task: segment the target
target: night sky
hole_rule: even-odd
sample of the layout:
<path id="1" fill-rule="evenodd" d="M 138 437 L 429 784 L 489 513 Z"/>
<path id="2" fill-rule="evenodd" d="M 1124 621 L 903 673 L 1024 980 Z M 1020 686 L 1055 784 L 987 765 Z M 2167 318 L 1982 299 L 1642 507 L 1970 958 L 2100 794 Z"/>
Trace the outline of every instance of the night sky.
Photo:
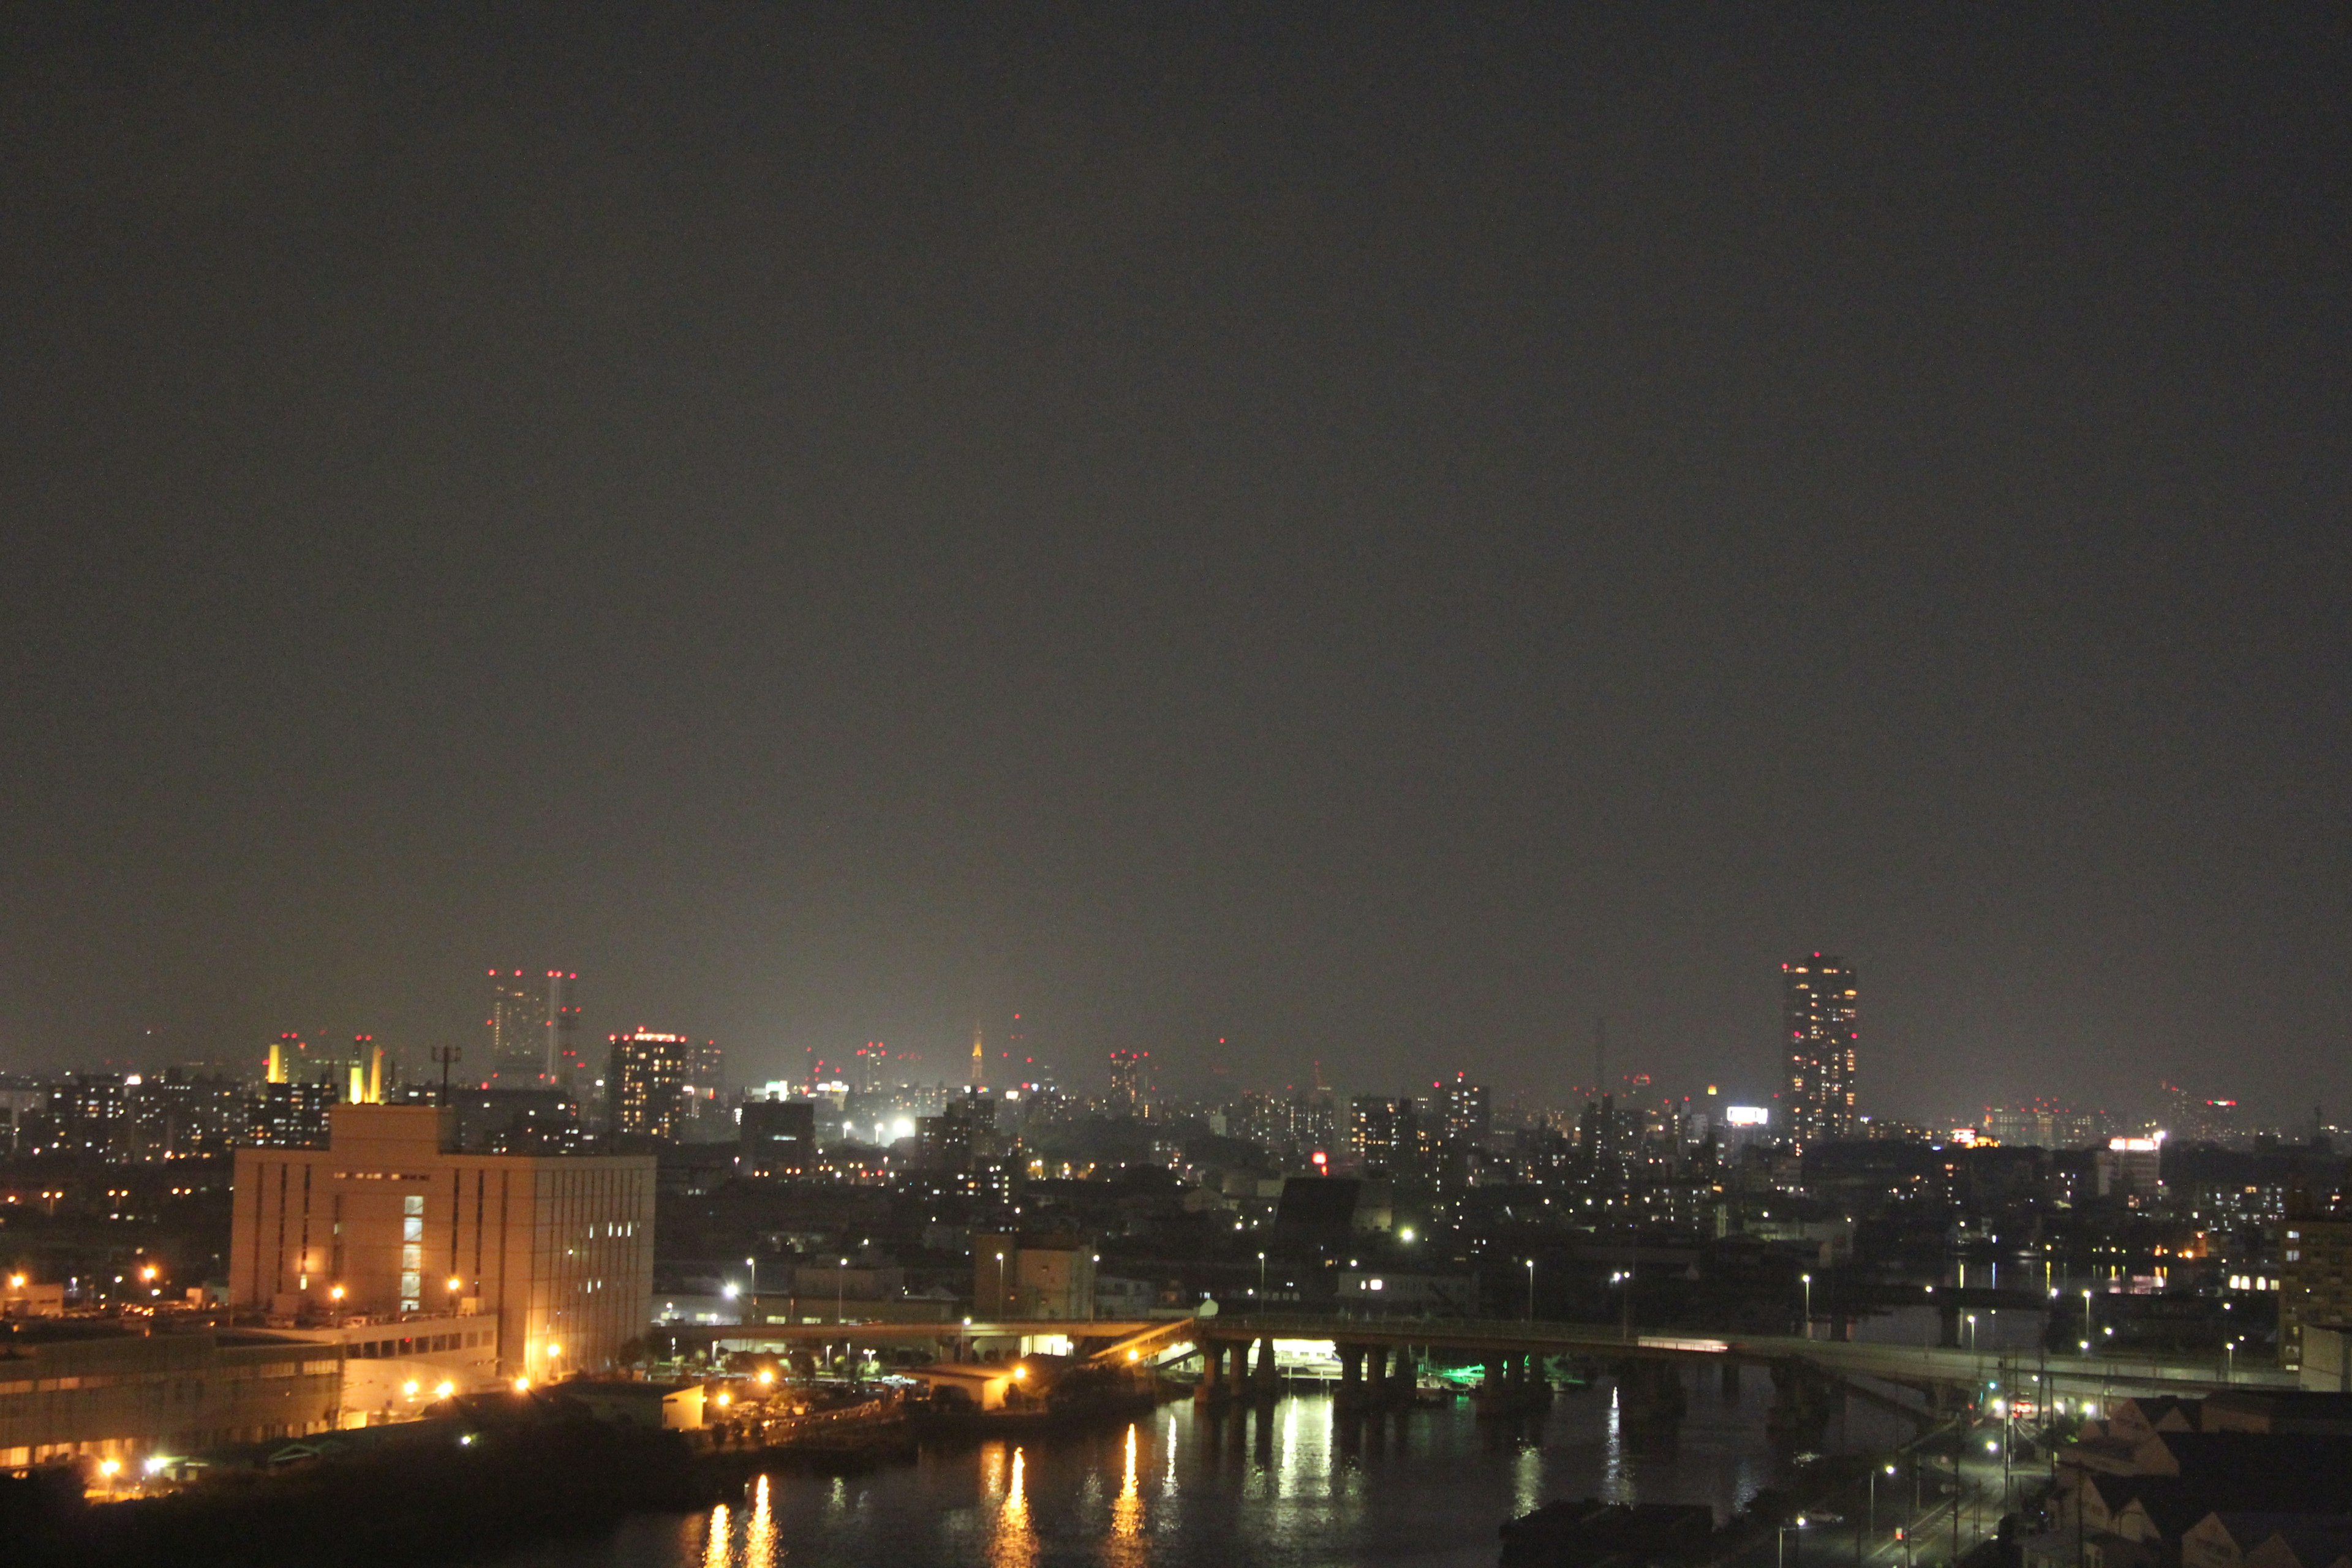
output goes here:
<path id="1" fill-rule="evenodd" d="M 1461 1067 L 1544 1100 L 1588 1080 L 1593 1016 L 1659 1088 L 1769 1089 L 1781 962 L 1822 947 L 1862 971 L 1864 1110 L 1927 1119 L 2034 1094 L 2150 1110 L 2168 1075 L 2291 1125 L 2352 1099 L 2347 571 L 2352 556 L 2352 49 L 2340 7 L 1373 6 L 11 6 L 0 39 L 0 1069 L 250 1055 L 278 1031 L 474 1044 L 488 965 L 578 969 L 595 1035 L 640 1023 L 717 1037 L 754 1079 L 877 1037 L 951 1069 L 973 1026 L 1023 1013 L 1035 1049 L 1087 1089 L 1111 1047 L 1150 1048 L 1171 1083 L 1402 1089 Z"/>

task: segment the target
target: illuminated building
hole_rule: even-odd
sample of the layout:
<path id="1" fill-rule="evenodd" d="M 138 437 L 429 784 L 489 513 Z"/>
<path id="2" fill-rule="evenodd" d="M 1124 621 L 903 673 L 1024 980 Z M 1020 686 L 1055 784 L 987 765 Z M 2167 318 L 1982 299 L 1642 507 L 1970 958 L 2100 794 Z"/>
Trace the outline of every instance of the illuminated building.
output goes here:
<path id="1" fill-rule="evenodd" d="M 140 1080 L 121 1074 L 75 1073 L 51 1089 L 47 1100 L 53 1135 L 51 1151 L 63 1153 L 87 1153 L 117 1158 L 128 1152 L 131 1137 L 131 1092 Z"/>
<path id="2" fill-rule="evenodd" d="M 1783 1029 L 1789 1054 L 1787 1131 L 1791 1144 L 1800 1150 L 1821 1142 L 1847 1139 L 1855 1135 L 1854 1085 L 1858 1013 L 1856 975 L 1841 959 L 1819 953 L 1783 967 Z"/>
<path id="3" fill-rule="evenodd" d="M 816 1158 L 815 1105 L 809 1100 L 748 1100 L 740 1109 L 738 1171 L 745 1176 L 764 1178 L 803 1174 L 814 1167 Z"/>
<path id="4" fill-rule="evenodd" d="M 2119 1196 L 2131 1205 L 2152 1201 L 2160 1194 L 2163 1133 L 2147 1137 L 2115 1137 L 2095 1156 L 2096 1194 L 2101 1197 Z"/>
<path id="5" fill-rule="evenodd" d="M 723 1051 L 715 1042 L 707 1040 L 698 1045 L 688 1045 L 685 1053 L 685 1115 L 691 1121 L 713 1120 L 723 1113 L 724 1084 Z"/>
<path id="6" fill-rule="evenodd" d="M 2279 1357 L 2283 1368 L 2300 1368 L 2305 1359 L 2305 1328 L 2352 1324 L 2352 1221 L 2300 1218 L 2290 1218 L 2280 1230 L 2282 1272 L 2278 1295 Z"/>
<path id="7" fill-rule="evenodd" d="M 130 1089 L 135 1156 L 143 1161 L 166 1161 L 225 1152 L 246 1133 L 248 1107 L 244 1085 L 232 1077 L 195 1074 L 174 1066 L 159 1077 L 151 1076 Z"/>
<path id="8" fill-rule="evenodd" d="M 8 1372 L 0 1380 L 0 1471 L 78 1457 L 135 1463 L 150 1454 L 179 1455 L 236 1444 L 269 1442 L 330 1429 L 336 1422 L 343 1367 L 338 1353 L 310 1343 L 259 1335 L 125 1331 L 116 1325 L 80 1322 L 50 1326 L 18 1325 L 9 1339 Z"/>
<path id="9" fill-rule="evenodd" d="M 308 1322 L 419 1320 L 415 1333 L 469 1332 L 436 1321 L 479 1317 L 494 1321 L 497 1375 L 538 1379 L 606 1364 L 650 1317 L 656 1162 L 649 1156 L 544 1156 L 457 1152 L 453 1110 L 431 1106 L 339 1105 L 331 1112 L 331 1137 L 326 1149 L 240 1148 L 236 1157 L 230 1284 L 233 1305 Z"/>
<path id="10" fill-rule="evenodd" d="M 583 1068 L 581 1031 L 582 1009 L 578 997 L 576 972 L 550 971 L 546 976 L 545 1004 L 547 1052 L 545 1072 L 549 1082 L 576 1095 Z"/>
<path id="11" fill-rule="evenodd" d="M 2005 1146 L 2058 1150 L 2087 1148 L 2100 1142 L 2105 1118 L 2097 1114 L 2038 1105 L 2030 1109 L 1986 1109 L 1979 1126 L 1984 1135 Z"/>
<path id="12" fill-rule="evenodd" d="M 1110 1086 L 1108 1106 L 1114 1114 L 1135 1115 L 1140 1109 L 1146 1097 L 1145 1067 L 1149 1053 L 1122 1049 L 1111 1051 L 1108 1056 Z"/>
<path id="13" fill-rule="evenodd" d="M 522 970 L 504 971 L 489 970 L 490 1010 L 485 1024 L 489 1035 L 489 1075 L 510 1087 L 538 1081 L 546 1068 L 551 1034 L 547 1025 L 546 986 L 541 979 L 527 977 Z"/>
<path id="14" fill-rule="evenodd" d="M 606 1077 L 611 1129 L 614 1133 L 675 1140 L 681 1136 L 693 1108 L 688 1099 L 694 1045 L 683 1035 L 657 1033 L 640 1028 L 631 1034 L 610 1036 L 611 1057 Z"/>
<path id="15" fill-rule="evenodd" d="M 255 1144 L 285 1148 L 315 1147 L 326 1142 L 329 1133 L 329 1112 L 340 1099 L 340 1089 L 330 1077 L 310 1082 L 284 1081 L 265 1083 L 259 1110 L 248 1131 Z"/>
<path id="16" fill-rule="evenodd" d="M 1003 1232 L 975 1232 L 971 1240 L 974 1268 L 973 1314 L 982 1320 L 1083 1320 L 1095 1316 L 1095 1264 L 1092 1247 L 1068 1233 L 1026 1237 Z"/>
<path id="17" fill-rule="evenodd" d="M 1490 1092 L 1486 1086 L 1467 1082 L 1466 1074 L 1458 1072 L 1451 1085 L 1432 1085 L 1441 1091 L 1444 1135 L 1447 1142 L 1475 1146 L 1484 1142 L 1488 1137 L 1491 1126 Z"/>
<path id="18" fill-rule="evenodd" d="M 1413 1100 L 1409 1097 L 1394 1099 L 1376 1096 L 1356 1096 L 1350 1103 L 1349 1151 L 1356 1167 L 1366 1173 L 1410 1171 L 1417 1168 L 1419 1154 L 1419 1131 Z"/>

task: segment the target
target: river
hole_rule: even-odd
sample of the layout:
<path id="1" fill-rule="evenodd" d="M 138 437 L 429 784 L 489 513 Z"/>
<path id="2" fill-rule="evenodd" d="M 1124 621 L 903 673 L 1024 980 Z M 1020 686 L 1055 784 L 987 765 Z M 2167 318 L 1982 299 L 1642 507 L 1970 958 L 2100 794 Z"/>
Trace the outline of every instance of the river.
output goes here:
<path id="1" fill-rule="evenodd" d="M 1491 1568 L 1501 1521 L 1560 1497 L 1709 1504 L 1725 1520 L 1777 1473 L 1763 1426 L 1771 1397 L 1769 1377 L 1751 1368 L 1738 1394 L 1725 1395 L 1711 1376 L 1693 1383 L 1688 1411 L 1670 1452 L 1640 1452 L 1622 1436 L 1613 1384 L 1561 1395 L 1548 1417 L 1512 1426 L 1477 1420 L 1467 1403 L 1373 1420 L 1339 1421 L 1328 1394 L 1296 1394 L 1257 1410 L 1199 1413 L 1189 1404 L 1169 1405 L 1131 1426 L 1013 1444 L 995 1442 L 927 1450 L 919 1459 L 841 1479 L 783 1474 L 756 1481 L 738 1502 L 701 1513 L 632 1519 L 610 1535 L 494 1558 L 483 1568 L 1055 1568 L 1083 1563 L 1106 1568 L 1308 1568 L 1356 1564 Z M 1831 1428 L 1831 1441 L 1886 1442 L 1897 1436 L 1857 1403 Z"/>

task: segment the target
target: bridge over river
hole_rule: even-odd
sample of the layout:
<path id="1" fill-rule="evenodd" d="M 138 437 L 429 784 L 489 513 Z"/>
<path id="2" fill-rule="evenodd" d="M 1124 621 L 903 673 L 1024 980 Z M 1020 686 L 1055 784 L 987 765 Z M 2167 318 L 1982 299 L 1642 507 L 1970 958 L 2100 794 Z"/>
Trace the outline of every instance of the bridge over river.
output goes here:
<path id="1" fill-rule="evenodd" d="M 1001 1359 L 1054 1347 L 1100 1362 L 1165 1364 L 1200 1355 L 1204 1392 L 1213 1394 L 1253 1380 L 1248 1361 L 1255 1351 L 1257 1386 L 1272 1382 L 1276 1345 L 1328 1345 L 1339 1364 L 1340 1387 L 1380 1386 L 1388 1372 L 1435 1354 L 1476 1361 L 1522 1380 L 1545 1360 L 1559 1358 L 1611 1365 L 1630 1375 L 1671 1374 L 1675 1367 L 1770 1368 L 1778 1379 L 1796 1375 L 1850 1384 L 1859 1381 L 1920 1389 L 1935 1403 L 1964 1391 L 2044 1400 L 2210 1392 L 2222 1386 L 2293 1388 L 2294 1373 L 2192 1358 L 2062 1354 L 1681 1330 L 1629 1333 L 1617 1324 L 1517 1320 L 1239 1314 L 1213 1314 L 1159 1321 L 1013 1320 L 916 1323 L 846 1322 L 662 1326 L 673 1342 L 730 1350 L 904 1349 L 943 1359 Z"/>

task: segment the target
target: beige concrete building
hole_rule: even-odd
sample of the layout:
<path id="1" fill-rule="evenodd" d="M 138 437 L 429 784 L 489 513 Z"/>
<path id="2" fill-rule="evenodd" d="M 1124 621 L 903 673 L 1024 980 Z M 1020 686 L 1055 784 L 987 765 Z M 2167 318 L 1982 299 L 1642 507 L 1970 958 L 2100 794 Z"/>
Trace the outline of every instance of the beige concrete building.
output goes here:
<path id="1" fill-rule="evenodd" d="M 231 1302 L 298 1326 L 393 1327 L 425 1316 L 487 1320 L 488 1325 L 448 1331 L 488 1336 L 494 1377 L 539 1379 L 604 1366 L 649 1323 L 656 1164 L 651 1156 L 531 1156 L 455 1152 L 453 1112 L 433 1107 L 343 1104 L 332 1108 L 328 1148 L 240 1148 L 236 1156 Z"/>
<path id="2" fill-rule="evenodd" d="M 272 1331 L 278 1336 L 331 1347 L 341 1357 L 341 1426 L 351 1426 L 415 1417 L 436 1400 L 498 1382 L 498 1319 L 488 1314 L 425 1315 L 387 1321 L 369 1319 Z"/>
<path id="3" fill-rule="evenodd" d="M 985 1319 L 1029 1319 L 1082 1321 L 1095 1317 L 1095 1258 L 1090 1247 L 1070 1235 L 1022 1236 L 1009 1233 L 976 1233 L 971 1242 L 974 1265 L 974 1315 Z"/>
<path id="4" fill-rule="evenodd" d="M 260 1334 L 133 1332 L 114 1323 L 26 1324 L 6 1338 L 0 1358 L 0 1472 L 75 1456 L 121 1461 L 126 1468 L 152 1455 L 184 1455 L 218 1446 L 300 1436 L 335 1426 L 341 1371 L 338 1350 Z"/>

